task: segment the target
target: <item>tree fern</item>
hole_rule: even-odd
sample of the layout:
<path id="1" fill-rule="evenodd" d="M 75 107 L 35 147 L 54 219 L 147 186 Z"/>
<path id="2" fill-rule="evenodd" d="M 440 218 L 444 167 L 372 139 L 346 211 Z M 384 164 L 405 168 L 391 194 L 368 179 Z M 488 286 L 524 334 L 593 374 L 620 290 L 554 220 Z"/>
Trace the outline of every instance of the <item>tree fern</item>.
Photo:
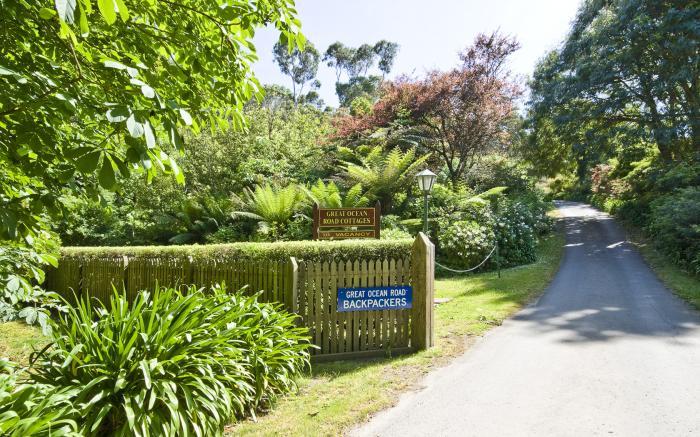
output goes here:
<path id="1" fill-rule="evenodd" d="M 406 189 L 413 181 L 413 177 L 428 158 L 429 155 L 417 157 L 415 147 L 403 152 L 398 147 L 393 149 L 388 153 L 384 153 L 382 147 L 378 146 L 371 149 L 368 154 L 361 158 L 362 165 L 350 162 L 345 162 L 346 177 L 352 182 L 361 183 L 368 188 L 367 194 L 373 198 L 380 200 L 385 212 L 391 209 L 393 195 Z"/>
<path id="2" fill-rule="evenodd" d="M 369 199 L 363 195 L 363 189 L 362 184 L 358 183 L 351 187 L 343 198 L 337 185 L 332 181 L 325 183 L 320 179 L 308 189 L 304 188 L 311 201 L 323 208 L 361 207 L 369 205 Z"/>
<path id="3" fill-rule="evenodd" d="M 257 220 L 262 230 L 269 230 L 273 239 L 279 239 L 292 219 L 301 213 L 306 201 L 303 191 L 296 185 L 292 185 L 282 188 L 270 184 L 266 184 L 252 189 L 245 189 L 242 197 L 234 195 L 233 200 L 241 210 L 232 213 L 234 218 L 241 217 Z"/>

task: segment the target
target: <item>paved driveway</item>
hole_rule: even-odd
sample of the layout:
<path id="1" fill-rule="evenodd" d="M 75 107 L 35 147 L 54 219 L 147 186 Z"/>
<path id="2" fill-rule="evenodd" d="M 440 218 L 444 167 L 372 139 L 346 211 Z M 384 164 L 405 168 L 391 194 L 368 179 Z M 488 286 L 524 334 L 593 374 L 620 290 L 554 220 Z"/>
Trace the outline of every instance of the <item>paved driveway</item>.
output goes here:
<path id="1" fill-rule="evenodd" d="M 423 389 L 404 395 L 397 406 L 378 415 L 353 434 L 365 436 L 597 436 L 700 436 L 700 315 L 665 289 L 632 246 L 625 242 L 624 234 L 609 216 L 583 204 L 563 202 L 559 207 L 566 221 L 566 251 L 561 268 L 541 299 L 489 333 L 464 355 L 447 367 L 433 373 L 425 380 Z"/>

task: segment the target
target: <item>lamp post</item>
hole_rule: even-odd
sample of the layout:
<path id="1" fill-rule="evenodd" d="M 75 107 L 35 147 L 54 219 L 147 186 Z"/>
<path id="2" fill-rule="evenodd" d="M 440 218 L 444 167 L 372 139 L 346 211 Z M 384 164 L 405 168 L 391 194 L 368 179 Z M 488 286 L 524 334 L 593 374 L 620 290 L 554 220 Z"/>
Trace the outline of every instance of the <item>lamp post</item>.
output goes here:
<path id="1" fill-rule="evenodd" d="M 436 180 L 437 176 L 431 170 L 425 169 L 416 175 L 417 182 L 419 187 L 424 195 L 424 233 L 428 234 L 428 198 L 431 191 Z"/>

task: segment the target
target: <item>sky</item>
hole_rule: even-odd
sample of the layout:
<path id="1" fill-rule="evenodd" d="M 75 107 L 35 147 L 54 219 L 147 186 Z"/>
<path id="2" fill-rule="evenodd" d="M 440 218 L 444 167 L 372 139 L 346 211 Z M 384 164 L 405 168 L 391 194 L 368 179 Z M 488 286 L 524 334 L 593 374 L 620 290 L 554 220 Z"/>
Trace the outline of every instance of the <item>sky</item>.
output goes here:
<path id="1" fill-rule="evenodd" d="M 449 70 L 458 64 L 458 53 L 470 44 L 478 33 L 489 33 L 495 30 L 516 37 L 523 47 L 511 57 L 511 70 L 517 75 L 530 76 L 537 62 L 545 53 L 559 45 L 563 41 L 581 0 L 344 0 L 297 0 L 297 8 L 302 25 L 302 31 L 322 54 L 332 42 L 340 41 L 346 45 L 356 47 L 364 43 L 372 44 L 382 39 L 397 42 L 400 48 L 389 78 L 404 74 L 419 77 L 432 69 Z M 272 49 L 280 34 L 273 29 L 258 30 L 254 40 L 260 60 L 254 65 L 254 72 L 263 84 L 277 83 L 291 88 L 291 79 L 281 74 L 273 59 Z M 319 93 L 327 105 L 337 106 L 338 102 L 335 92 L 335 71 L 321 62 L 317 76 L 322 85 Z M 376 69 L 375 74 L 382 75 Z"/>

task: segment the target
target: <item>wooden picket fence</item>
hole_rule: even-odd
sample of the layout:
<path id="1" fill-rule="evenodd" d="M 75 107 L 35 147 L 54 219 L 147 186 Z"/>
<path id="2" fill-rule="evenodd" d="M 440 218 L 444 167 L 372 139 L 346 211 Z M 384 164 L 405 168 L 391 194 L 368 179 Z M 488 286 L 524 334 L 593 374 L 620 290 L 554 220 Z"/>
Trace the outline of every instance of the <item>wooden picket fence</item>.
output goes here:
<path id="1" fill-rule="evenodd" d="M 308 260 L 292 258 L 280 261 L 266 261 L 243 259 L 144 256 L 98 256 L 87 259 L 68 257 L 62 258 L 58 268 L 47 273 L 47 288 L 68 295 L 88 295 L 107 303 L 114 287 L 126 289 L 128 296 L 133 298 L 139 290 L 151 289 L 157 284 L 161 286 L 184 286 L 192 284 L 202 287 L 224 282 L 229 290 L 238 290 L 245 287 L 248 293 L 261 292 L 260 301 L 284 303 L 286 310 L 300 315 L 300 324 L 308 327 L 312 341 L 319 349 L 312 350 L 316 361 L 383 354 L 398 354 L 427 348 L 433 345 L 434 247 L 424 234 L 418 234 L 410 252 L 401 258 L 338 260 Z M 342 288 L 385 286 L 410 284 L 413 288 L 413 305 L 411 309 L 396 310 L 337 312 L 337 289 Z"/>

